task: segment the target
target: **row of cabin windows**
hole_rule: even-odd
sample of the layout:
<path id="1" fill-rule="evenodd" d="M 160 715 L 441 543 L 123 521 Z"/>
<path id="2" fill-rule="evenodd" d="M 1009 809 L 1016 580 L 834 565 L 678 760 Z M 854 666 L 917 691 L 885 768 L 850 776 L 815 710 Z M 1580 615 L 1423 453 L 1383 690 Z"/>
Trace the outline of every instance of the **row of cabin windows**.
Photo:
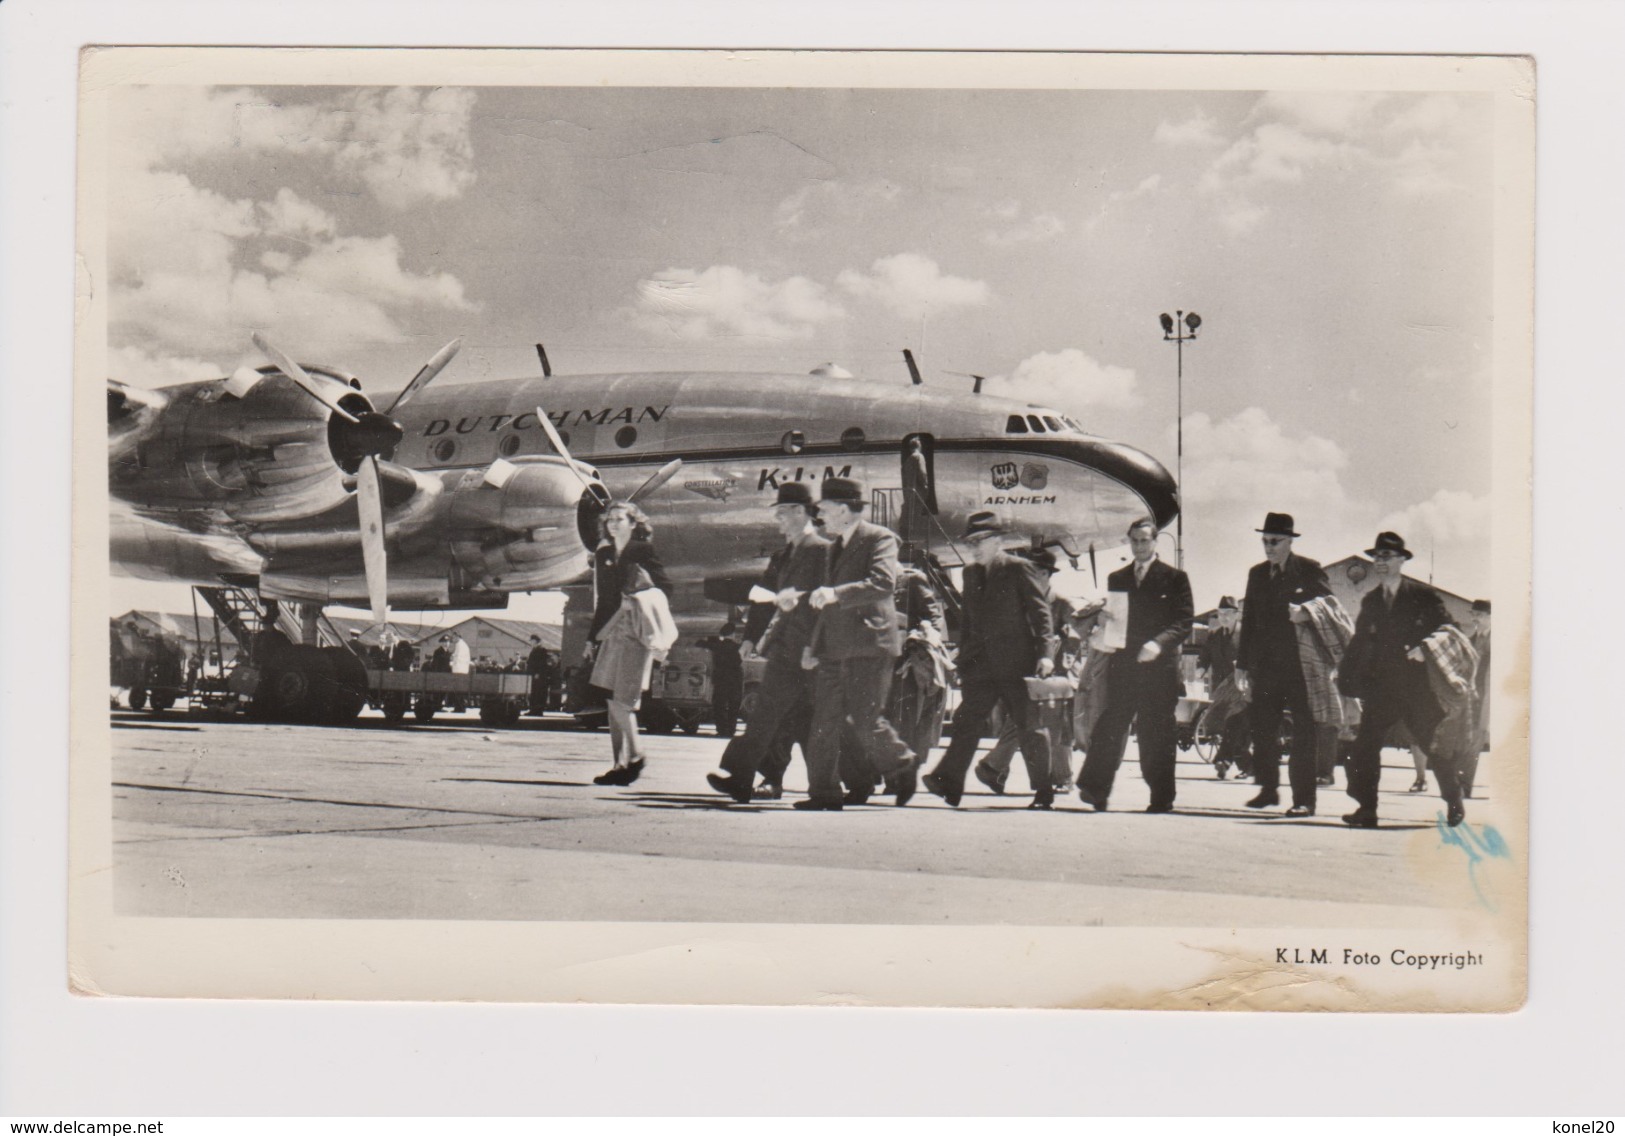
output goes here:
<path id="1" fill-rule="evenodd" d="M 449 463 L 457 454 L 458 446 L 454 439 L 442 438 L 431 447 L 431 455 L 436 462 Z M 863 448 L 867 437 L 861 427 L 850 427 L 842 433 L 840 441 L 843 450 L 855 452 Z M 784 434 L 781 440 L 781 447 L 786 454 L 799 454 L 806 445 L 806 437 L 803 431 L 793 430 Z M 634 426 L 626 425 L 618 429 L 614 436 L 616 446 L 623 449 L 630 447 L 637 441 L 638 433 Z M 498 451 L 501 457 L 511 457 L 518 453 L 522 439 L 516 434 L 507 434 L 499 444 Z M 561 430 L 558 435 L 567 448 L 570 443 L 570 432 Z"/>
<path id="2" fill-rule="evenodd" d="M 1024 415 L 1012 414 L 1007 419 L 1006 434 L 1018 434 L 1056 432 L 1063 432 L 1069 428 L 1079 432 L 1084 432 L 1080 424 L 1070 419 L 1064 421 L 1052 414 L 1028 414 Z"/>

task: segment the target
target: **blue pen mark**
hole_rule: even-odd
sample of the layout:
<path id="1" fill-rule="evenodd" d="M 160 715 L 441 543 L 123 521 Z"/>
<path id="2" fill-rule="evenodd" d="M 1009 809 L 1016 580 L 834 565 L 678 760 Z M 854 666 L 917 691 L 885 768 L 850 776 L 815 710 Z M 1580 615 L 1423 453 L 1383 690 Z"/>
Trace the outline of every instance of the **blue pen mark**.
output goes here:
<path id="1" fill-rule="evenodd" d="M 1476 828 L 1466 823 L 1453 828 L 1447 824 L 1445 813 L 1437 813 L 1437 825 L 1443 844 L 1460 847 L 1468 859 L 1469 878 L 1481 904 L 1493 913 L 1498 908 L 1485 896 L 1477 876 L 1477 866 L 1487 858 L 1511 859 L 1510 849 L 1496 828 L 1486 825 Z"/>

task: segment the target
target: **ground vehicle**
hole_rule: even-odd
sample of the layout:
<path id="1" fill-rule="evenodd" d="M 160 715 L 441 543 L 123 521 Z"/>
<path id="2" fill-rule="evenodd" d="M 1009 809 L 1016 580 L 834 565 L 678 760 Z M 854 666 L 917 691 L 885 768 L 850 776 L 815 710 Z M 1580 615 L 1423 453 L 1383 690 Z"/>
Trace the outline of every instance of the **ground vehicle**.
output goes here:
<path id="1" fill-rule="evenodd" d="M 713 699 L 712 656 L 706 648 L 678 646 L 670 651 L 664 663 L 652 669 L 648 697 L 641 715 L 644 724 L 651 732 L 666 733 L 680 727 L 685 733 L 696 734 L 702 723 L 714 719 Z M 715 723 L 720 736 L 731 736 L 738 726 L 736 720 Z"/>

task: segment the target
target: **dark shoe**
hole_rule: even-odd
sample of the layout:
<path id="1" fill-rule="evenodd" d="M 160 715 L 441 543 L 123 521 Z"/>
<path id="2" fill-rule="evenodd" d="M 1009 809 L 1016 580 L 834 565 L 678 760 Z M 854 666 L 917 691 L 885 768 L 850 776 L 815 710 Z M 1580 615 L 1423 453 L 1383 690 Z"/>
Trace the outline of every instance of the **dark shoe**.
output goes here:
<path id="1" fill-rule="evenodd" d="M 1174 807 L 1172 803 L 1152 803 L 1145 807 L 1144 812 L 1148 814 L 1167 814 L 1174 812 Z"/>
<path id="2" fill-rule="evenodd" d="M 731 798 L 736 802 L 742 804 L 750 803 L 753 798 L 753 792 L 750 786 L 720 772 L 711 772 L 706 775 L 707 782 L 714 790 Z"/>
<path id="3" fill-rule="evenodd" d="M 856 807 L 868 804 L 871 794 L 867 786 L 848 790 L 842 799 L 843 804 L 850 807 Z"/>
<path id="4" fill-rule="evenodd" d="M 1214 763 L 1216 779 L 1225 781 L 1229 766 L 1227 761 L 1220 760 Z"/>
<path id="5" fill-rule="evenodd" d="M 1345 814 L 1342 818 L 1345 824 L 1355 828 L 1361 828 L 1374 829 L 1378 827 L 1378 819 L 1375 812 L 1362 809 L 1358 809 L 1350 814 Z"/>
<path id="6" fill-rule="evenodd" d="M 1107 811 L 1107 803 L 1105 799 L 1096 796 L 1088 789 L 1080 786 L 1079 791 L 1080 800 L 1094 811 L 1098 813 Z"/>
<path id="7" fill-rule="evenodd" d="M 1465 815 L 1463 805 L 1459 802 L 1447 805 L 1447 823 L 1449 827 L 1458 827 L 1464 820 Z"/>
<path id="8" fill-rule="evenodd" d="M 934 772 L 925 774 L 919 778 L 920 782 L 926 790 L 939 797 L 952 807 L 958 807 L 962 797 L 962 789 L 949 784 L 946 778 Z"/>
<path id="9" fill-rule="evenodd" d="M 1049 810 L 1053 808 L 1056 797 L 1054 789 L 1049 787 L 1045 787 L 1037 791 L 1033 799 L 1027 807 L 1031 809 Z"/>
<path id="10" fill-rule="evenodd" d="M 793 802 L 792 807 L 797 810 L 808 811 L 842 811 L 844 803 L 840 800 L 822 800 L 815 798 L 807 798 Z"/>
<path id="11" fill-rule="evenodd" d="M 1285 815 L 1289 817 L 1313 817 L 1315 814 L 1315 807 L 1306 805 L 1293 805 L 1287 810 Z"/>
<path id="12" fill-rule="evenodd" d="M 1427 783 L 1425 777 L 1418 777 L 1406 792 L 1413 794 L 1427 792 Z"/>
<path id="13" fill-rule="evenodd" d="M 624 767 L 616 766 L 592 779 L 593 784 L 603 786 L 621 786 L 629 783 L 626 779 L 628 770 Z"/>
<path id="14" fill-rule="evenodd" d="M 754 789 L 753 796 L 755 800 L 777 800 L 782 798 L 783 790 L 780 784 L 765 780 Z"/>
<path id="15" fill-rule="evenodd" d="M 899 807 L 906 806 L 916 793 L 918 788 L 918 780 L 917 763 L 911 763 L 908 769 L 897 773 L 890 779 L 895 795 L 895 804 Z"/>
<path id="16" fill-rule="evenodd" d="M 978 762 L 974 767 L 974 773 L 977 779 L 997 795 L 1004 795 L 1006 781 L 1008 773 L 1003 776 L 999 776 L 982 762 Z"/>
<path id="17" fill-rule="evenodd" d="M 1272 791 L 1263 791 L 1250 800 L 1246 802 L 1246 807 L 1256 809 L 1275 807 L 1279 804 L 1279 797 L 1277 793 Z"/>
<path id="18" fill-rule="evenodd" d="M 644 768 L 645 762 L 642 757 L 632 760 L 624 770 L 624 780 L 618 783 L 624 785 L 630 785 L 638 780 Z"/>

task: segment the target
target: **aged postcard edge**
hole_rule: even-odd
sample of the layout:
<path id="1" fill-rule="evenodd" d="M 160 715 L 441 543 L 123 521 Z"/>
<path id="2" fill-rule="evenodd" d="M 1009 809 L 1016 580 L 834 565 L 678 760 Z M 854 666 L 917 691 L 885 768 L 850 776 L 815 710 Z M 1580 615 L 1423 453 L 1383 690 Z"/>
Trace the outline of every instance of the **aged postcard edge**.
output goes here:
<path id="1" fill-rule="evenodd" d="M 101 677 L 108 574 L 104 429 L 98 387 L 105 372 L 105 290 L 97 288 L 97 267 L 105 264 L 105 180 L 100 164 L 101 94 L 109 84 L 129 81 L 242 84 L 342 82 L 348 84 L 448 82 L 495 85 L 538 83 L 531 52 L 324 51 L 142 48 L 88 51 L 81 100 L 78 330 L 76 334 L 73 627 L 71 970 L 77 990 L 164 995 L 516 999 L 571 1001 L 1147 1006 L 1186 1008 L 1212 1003 L 1299 1008 L 1436 1009 L 1512 1010 L 1523 1000 L 1527 932 L 1523 910 L 1501 913 L 1493 925 L 1511 963 L 1486 997 L 1439 999 L 1433 990 L 1339 989 L 1305 999 L 1293 969 L 1273 966 L 1263 948 L 1281 936 L 1252 930 L 1238 953 L 1213 961 L 1219 931 L 1146 928 L 1133 935 L 1172 954 L 1154 978 L 1079 985 L 1074 955 L 1059 951 L 1055 973 L 1036 972 L 1019 992 L 988 987 L 989 959 L 1025 958 L 1034 947 L 1071 938 L 1066 928 L 976 929 L 967 933 L 977 965 L 959 973 L 920 966 L 919 949 L 944 933 L 920 928 L 800 928 L 786 963 L 772 947 L 777 927 L 708 926 L 705 937 L 742 944 L 745 957 L 787 967 L 756 991 L 737 985 L 737 962 L 687 968 L 699 930 L 678 925 L 431 925 L 417 942 L 401 943 L 386 926 L 286 921 L 196 922 L 122 919 L 111 915 L 109 739 Z M 1302 88 L 1483 90 L 1497 95 L 1497 158 L 1505 163 L 1497 200 L 1495 402 L 1496 588 L 1503 638 L 1521 647 L 1497 653 L 1497 759 L 1524 772 L 1525 790 L 1505 820 L 1526 878 L 1530 518 L 1532 66 L 1517 58 L 1013 56 L 791 52 L 567 52 L 548 59 L 546 83 L 757 85 L 763 84 L 929 86 L 1076 84 L 1130 88 Z M 323 956 L 298 987 L 270 990 L 255 960 L 302 949 Z M 423 962 L 460 950 L 491 956 L 476 988 Z M 913 958 L 914 972 L 898 986 L 872 980 L 886 958 Z M 583 975 L 571 960 L 579 937 L 603 974 Z M 1282 998 L 1248 987 L 1262 976 L 1300 993 Z M 826 973 L 835 947 L 846 949 L 850 970 Z M 358 970 L 382 963 L 391 980 L 371 983 Z M 489 945 L 500 939 L 524 956 L 523 967 Z M 1368 931 L 1353 927 L 1342 938 L 1355 945 Z"/>

